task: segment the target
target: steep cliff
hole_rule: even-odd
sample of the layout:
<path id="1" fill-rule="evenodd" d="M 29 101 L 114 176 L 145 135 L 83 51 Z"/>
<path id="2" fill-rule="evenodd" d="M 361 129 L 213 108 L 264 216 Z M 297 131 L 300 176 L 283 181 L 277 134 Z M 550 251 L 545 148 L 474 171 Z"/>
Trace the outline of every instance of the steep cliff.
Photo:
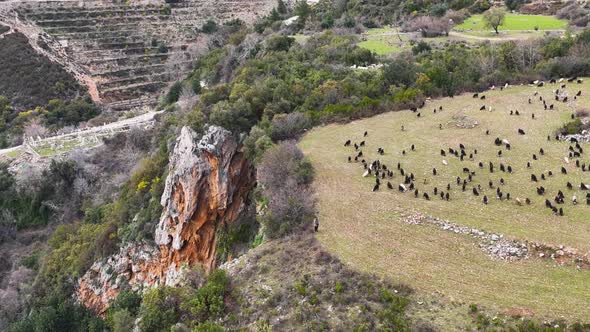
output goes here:
<path id="1" fill-rule="evenodd" d="M 231 133 L 222 128 L 212 126 L 198 142 L 194 132 L 187 127 L 183 128 L 170 158 L 169 172 L 161 202 L 164 209 L 155 234 L 155 245 L 144 243 L 129 244 L 121 249 L 118 253 L 94 264 L 80 280 L 77 295 L 81 303 L 101 314 L 107 309 L 110 301 L 114 299 L 121 289 L 129 286 L 136 289 L 164 284 L 173 286 L 180 282 L 183 268 L 199 265 L 208 270 L 215 266 L 216 233 L 218 229 L 235 221 L 244 207 L 247 196 L 254 183 L 254 172 L 244 156 L 238 143 Z"/>
<path id="2" fill-rule="evenodd" d="M 192 138 L 193 133 L 185 126 L 176 147 L 180 151 L 172 156 L 170 169 L 161 203 L 165 208 L 156 232 L 155 241 L 162 249 L 162 258 L 170 265 L 178 265 L 184 262 L 199 262 L 209 269 L 215 264 L 215 232 L 219 226 L 229 224 L 236 219 L 243 206 L 245 197 L 253 182 L 253 173 L 242 153 L 238 151 L 238 145 L 228 132 L 217 127 L 211 130 L 196 144 Z"/>

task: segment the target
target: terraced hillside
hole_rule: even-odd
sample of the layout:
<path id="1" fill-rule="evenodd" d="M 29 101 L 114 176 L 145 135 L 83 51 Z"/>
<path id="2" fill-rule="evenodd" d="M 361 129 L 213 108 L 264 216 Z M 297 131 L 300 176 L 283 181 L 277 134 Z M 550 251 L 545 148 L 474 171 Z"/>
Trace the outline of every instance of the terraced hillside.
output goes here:
<path id="1" fill-rule="evenodd" d="M 208 36 L 198 31 L 209 18 L 219 23 L 238 18 L 248 23 L 270 10 L 274 4 L 273 0 L 220 1 L 200 0 L 182 0 L 167 4 L 164 0 L 119 2 L 98 0 L 78 1 L 63 0 L 59 1 L 38 1 L 0 2 L 0 6 L 5 8 L 3 16 L 0 8 L 0 21 L 25 33 L 38 47 L 53 54 L 63 62 L 69 63 L 79 80 L 88 86 L 93 99 L 114 110 L 126 110 L 155 104 L 160 94 L 168 85 L 188 72 L 192 60 L 207 48 Z"/>

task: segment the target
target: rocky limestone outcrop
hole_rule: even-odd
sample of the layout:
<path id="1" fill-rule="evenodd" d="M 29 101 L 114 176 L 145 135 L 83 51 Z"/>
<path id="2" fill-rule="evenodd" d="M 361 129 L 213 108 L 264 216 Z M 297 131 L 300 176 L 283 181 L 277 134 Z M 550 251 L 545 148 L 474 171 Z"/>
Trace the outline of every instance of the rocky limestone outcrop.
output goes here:
<path id="1" fill-rule="evenodd" d="M 140 243 L 130 244 L 120 249 L 118 253 L 95 263 L 79 281 L 77 293 L 78 300 L 87 307 L 100 314 L 105 312 L 109 304 L 123 288 L 142 289 L 163 284 L 174 286 L 180 283 L 183 269 L 199 265 L 209 270 L 216 265 L 216 234 L 218 229 L 235 221 L 244 207 L 248 194 L 254 183 L 254 172 L 231 133 L 223 128 L 212 126 L 198 142 L 197 134 L 188 127 L 183 128 L 170 158 L 169 172 L 161 202 L 164 209 L 155 233 L 155 244 Z"/>

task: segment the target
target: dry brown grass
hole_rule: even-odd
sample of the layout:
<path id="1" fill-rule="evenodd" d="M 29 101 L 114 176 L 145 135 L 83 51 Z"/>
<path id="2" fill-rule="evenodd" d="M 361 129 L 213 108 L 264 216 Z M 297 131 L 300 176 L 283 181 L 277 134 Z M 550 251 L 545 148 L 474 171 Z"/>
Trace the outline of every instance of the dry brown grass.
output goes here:
<path id="1" fill-rule="evenodd" d="M 583 173 L 572 163 L 564 164 L 568 144 L 554 141 L 548 142 L 546 137 L 568 120 L 573 111 L 561 102 L 557 104 L 559 111 L 544 111 L 539 101 L 529 105 L 527 99 L 537 90 L 552 103 L 552 90 L 556 85 L 542 88 L 511 87 L 508 91 L 486 91 L 487 100 L 481 101 L 466 95 L 431 102 L 423 109 L 421 119 L 409 112 L 389 113 L 343 125 L 331 125 L 311 130 L 299 144 L 312 161 L 317 173 L 315 184 L 321 223 L 318 238 L 326 247 L 352 266 L 388 277 L 416 288 L 425 296 L 440 294 L 452 301 L 482 304 L 490 309 L 500 311 L 515 308 L 529 311 L 539 318 L 583 319 L 590 316 L 590 292 L 587 286 L 590 282 L 590 271 L 579 271 L 574 267 L 557 267 L 550 261 L 535 258 L 513 263 L 493 260 L 484 253 L 471 238 L 428 226 L 410 225 L 400 222 L 400 216 L 410 211 L 419 211 L 457 223 L 504 234 L 508 237 L 574 247 L 582 254 L 590 252 L 590 207 L 583 204 L 573 207 L 569 200 L 574 191 L 582 202 L 585 192 L 565 190 L 565 183 L 590 182 L 590 173 Z M 417 177 L 417 188 L 431 192 L 434 185 L 441 189 L 451 182 L 451 201 L 415 199 L 413 195 L 387 190 L 384 185 L 378 193 L 371 192 L 375 180 L 361 177 L 362 171 L 360 164 L 350 164 L 345 161 L 354 149 L 342 147 L 347 138 L 360 143 L 364 130 L 369 130 L 365 152 L 370 160 L 378 158 L 394 169 L 398 161 Z M 498 201 L 490 188 L 485 191 L 492 202 L 486 206 L 468 190 L 465 194 L 455 185 L 455 179 L 461 172 L 462 166 L 477 170 L 474 186 L 479 182 L 485 189 L 490 178 L 498 185 L 500 176 L 507 182 L 502 191 L 512 193 L 512 202 Z M 552 196 L 561 188 L 566 194 L 565 217 L 554 216 L 544 206 L 544 198 L 535 193 L 535 184 L 530 182 L 530 173 L 539 174 L 552 169 L 554 176 L 541 183 Z M 474 161 L 460 162 L 456 157 L 440 157 L 440 148 L 457 147 L 460 142 L 470 150 L 477 148 L 479 152 Z M 461 111 L 480 124 L 472 129 L 462 129 L 452 125 L 454 115 Z M 512 143 L 512 149 L 498 159 L 493 141 L 495 137 L 506 138 Z M 494 161 L 496 173 L 477 169 L 477 161 Z M 512 165 L 516 172 L 510 175 L 498 171 L 499 162 Z M 533 199 L 532 206 L 516 206 L 514 197 Z M 531 157 L 542 146 L 546 155 L 534 162 Z M 410 144 L 415 144 L 418 150 L 402 156 L 402 149 L 409 151 Z M 581 107 L 590 100 L 584 94 L 577 102 Z M 478 110 L 482 104 L 493 106 L 492 112 Z M 377 156 L 376 147 L 384 147 L 386 156 Z M 571 88 L 577 90 L 588 91 L 588 83 Z M 509 116 L 509 109 L 518 109 L 521 116 Z M 395 188 L 402 180 L 397 173 L 393 181 Z M 433 114 L 432 109 L 443 105 L 444 111 Z M 562 164 L 568 171 L 568 175 L 559 174 Z M 527 135 L 517 135 L 517 128 L 525 129 Z M 438 168 L 439 175 L 433 178 L 432 167 Z M 526 161 L 532 161 L 532 170 L 526 169 Z M 449 160 L 449 166 L 443 166 L 442 159 Z M 485 129 L 490 129 L 491 135 L 485 136 Z M 530 119 L 534 111 L 536 120 Z M 422 185 L 424 178 L 430 183 Z M 401 125 L 407 130 L 401 133 Z M 590 161 L 586 156 L 581 161 Z"/>

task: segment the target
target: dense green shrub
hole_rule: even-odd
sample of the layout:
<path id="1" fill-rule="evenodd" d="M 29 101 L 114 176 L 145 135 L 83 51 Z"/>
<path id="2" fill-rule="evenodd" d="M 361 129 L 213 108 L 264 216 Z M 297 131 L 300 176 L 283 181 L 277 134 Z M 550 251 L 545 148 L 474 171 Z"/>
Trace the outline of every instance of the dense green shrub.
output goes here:
<path id="1" fill-rule="evenodd" d="M 64 297 L 63 294 L 53 293 L 43 305 L 33 310 L 27 317 L 20 321 L 13 324 L 9 329 L 10 332 L 34 332 L 59 331 L 100 332 L 104 331 L 106 327 L 104 321 L 97 317 L 80 305 L 75 303 L 73 299 Z"/>
<path id="2" fill-rule="evenodd" d="M 560 133 L 564 135 L 568 135 L 579 134 L 583 128 L 583 124 L 581 120 L 579 119 L 575 119 L 575 120 L 568 122 L 562 126 L 562 127 L 559 131 Z"/>
<path id="3" fill-rule="evenodd" d="M 517 10 L 519 9 L 521 5 L 525 3 L 525 1 L 523 0 L 504 0 L 504 2 L 507 8 L 512 11 Z"/>
<path id="4" fill-rule="evenodd" d="M 477 0 L 469 7 L 469 11 L 472 13 L 482 13 L 486 11 L 491 8 L 491 4 L 489 0 Z"/>
<path id="5" fill-rule="evenodd" d="M 227 292 L 228 292 L 229 280 L 224 270 L 218 269 L 210 273 L 205 284 L 200 288 L 196 292 L 190 299 L 182 305 L 186 307 L 193 318 L 200 322 L 204 322 L 210 319 L 219 318 L 225 309 L 225 304 L 224 299 Z"/>
<path id="6" fill-rule="evenodd" d="M 324 29 L 328 29 L 334 26 L 334 19 L 332 15 L 330 14 L 326 14 L 322 19 L 321 23 L 321 27 Z"/>
<path id="7" fill-rule="evenodd" d="M 226 330 L 221 326 L 213 322 L 209 321 L 205 321 L 205 322 L 200 323 L 190 332 L 222 332 Z"/>
<path id="8" fill-rule="evenodd" d="M 31 254 L 27 256 L 22 258 L 20 264 L 32 270 L 38 270 L 39 268 L 40 261 L 42 257 L 42 253 L 40 250 L 36 250 L 31 253 Z"/>
<path id="9" fill-rule="evenodd" d="M 550 58 L 562 57 L 566 55 L 573 44 L 573 40 L 570 38 L 565 38 L 551 37 L 553 38 L 546 39 L 542 48 L 542 52 L 544 57 L 549 59 Z"/>
<path id="10" fill-rule="evenodd" d="M 174 103 L 178 101 L 183 88 L 183 86 L 181 82 L 175 82 L 169 90 L 165 97 L 165 103 L 170 104 Z"/>
<path id="11" fill-rule="evenodd" d="M 210 115 L 210 122 L 213 124 L 218 125 L 235 132 L 241 132 L 246 131 L 254 125 L 259 118 L 252 108 L 251 104 L 244 99 L 240 99 L 232 103 L 225 101 L 219 102 L 212 107 Z"/>
<path id="12" fill-rule="evenodd" d="M 139 310 L 141 304 L 142 298 L 139 294 L 130 290 L 124 290 L 119 293 L 114 301 L 110 305 L 106 314 L 108 323 L 113 331 L 119 331 L 123 332 L 131 326 L 132 327 Z"/>
<path id="13" fill-rule="evenodd" d="M 152 332 L 169 331 L 172 325 L 179 321 L 181 316 L 181 311 L 180 306 L 185 295 L 183 288 L 178 288 L 163 286 L 151 289 L 144 293 L 142 304 L 140 310 L 141 320 L 140 327 L 142 332 Z"/>
<path id="14" fill-rule="evenodd" d="M 77 123 L 87 121 L 95 117 L 100 114 L 100 110 L 92 103 L 90 99 L 82 99 L 78 98 L 68 102 L 56 99 L 50 100 L 46 107 L 47 113 L 44 115 L 47 126 L 60 127 L 79 124 Z"/>
<path id="15" fill-rule="evenodd" d="M 412 47 L 412 53 L 415 55 L 422 54 L 420 53 L 430 52 L 432 48 L 431 47 L 427 42 L 420 40 L 417 44 Z"/>
<path id="16" fill-rule="evenodd" d="M 111 320 L 110 326 L 113 332 L 125 332 L 132 331 L 134 326 L 134 322 L 135 320 L 133 316 L 127 310 L 123 309 L 113 313 Z"/>
<path id="17" fill-rule="evenodd" d="M 121 310 L 127 310 L 130 314 L 135 315 L 138 313 L 139 308 L 141 304 L 142 297 L 137 293 L 131 290 L 122 290 L 117 296 L 115 300 L 111 303 L 109 307 L 108 312 L 115 312 Z"/>
<path id="18" fill-rule="evenodd" d="M 448 9 L 448 5 L 445 3 L 437 3 L 439 4 L 435 4 L 430 7 L 430 15 L 438 17 L 441 17 L 445 15 Z"/>
<path id="19" fill-rule="evenodd" d="M 218 30 L 218 27 L 216 22 L 212 20 L 209 20 L 204 23 L 201 29 L 201 31 L 207 34 L 210 34 Z"/>
<path id="20" fill-rule="evenodd" d="M 225 297 L 228 293 L 229 279 L 223 270 L 214 270 L 209 275 L 204 285 L 197 289 L 186 287 L 178 288 L 163 286 L 152 289 L 144 293 L 142 303 L 139 312 L 141 319 L 140 327 L 143 332 L 157 331 L 169 331 L 174 324 L 181 321 L 193 326 L 200 331 L 208 331 L 208 328 L 213 328 L 212 331 L 216 331 L 217 325 L 212 325 L 209 321 L 218 318 L 224 313 L 225 307 Z"/>
<path id="21" fill-rule="evenodd" d="M 378 313 L 385 330 L 392 331 L 410 331 L 410 326 L 405 314 L 405 310 L 410 301 L 407 297 L 401 296 L 393 293 L 383 288 L 380 293 L 382 302 L 386 304 L 386 308 Z"/>
<path id="22" fill-rule="evenodd" d="M 273 145 L 272 141 L 266 131 L 258 126 L 254 126 L 251 130 L 248 136 L 244 142 L 244 148 L 246 156 L 248 159 L 255 163 L 258 163 L 262 157 L 265 151 Z"/>
<path id="23" fill-rule="evenodd" d="M 375 54 L 368 50 L 363 48 L 355 48 L 345 55 L 345 60 L 348 65 L 366 66 L 376 62 Z"/>
<path id="24" fill-rule="evenodd" d="M 293 37 L 278 35 L 274 35 L 276 36 L 271 36 L 266 42 L 266 46 L 267 50 L 272 51 L 288 51 L 292 44 L 293 44 L 295 40 Z"/>
<path id="25" fill-rule="evenodd" d="M 415 63 L 414 59 L 407 57 L 401 56 L 390 62 L 383 68 L 383 77 L 386 83 L 390 85 L 394 85 L 406 87 L 410 87 L 416 80 L 416 76 L 418 72 L 418 68 Z"/>

